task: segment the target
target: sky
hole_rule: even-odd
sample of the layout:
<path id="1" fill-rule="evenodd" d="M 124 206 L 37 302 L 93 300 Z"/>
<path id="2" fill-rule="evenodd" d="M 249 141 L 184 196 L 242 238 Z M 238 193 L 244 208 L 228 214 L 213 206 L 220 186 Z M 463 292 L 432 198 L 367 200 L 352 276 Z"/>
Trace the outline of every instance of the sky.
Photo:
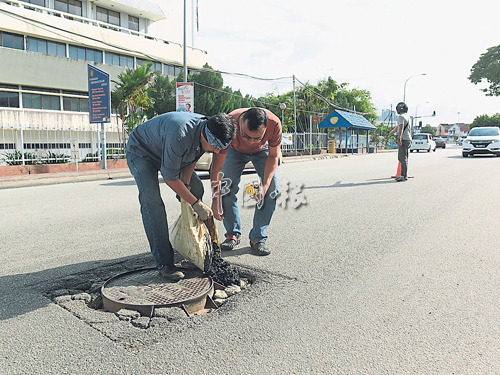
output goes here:
<path id="1" fill-rule="evenodd" d="M 467 78 L 473 65 L 487 49 L 500 44 L 498 21 L 500 0 L 476 0 L 472 3 L 444 0 L 286 0 L 198 0 L 199 30 L 195 35 L 196 46 L 207 51 L 216 69 L 227 72 L 244 74 L 264 79 L 287 78 L 274 81 L 245 78 L 223 74 L 224 85 L 256 97 L 269 93 L 280 94 L 293 90 L 292 75 L 297 78 L 296 86 L 307 82 L 313 85 L 329 76 L 339 83 L 348 82 L 350 88 L 366 89 L 370 92 L 378 113 L 395 105 L 405 97 L 410 116 L 429 116 L 436 110 L 436 117 L 422 117 L 423 125 L 436 126 L 441 123 L 471 123 L 478 115 L 500 113 L 500 97 L 488 97 L 481 91 L 487 84 L 474 85 Z"/>

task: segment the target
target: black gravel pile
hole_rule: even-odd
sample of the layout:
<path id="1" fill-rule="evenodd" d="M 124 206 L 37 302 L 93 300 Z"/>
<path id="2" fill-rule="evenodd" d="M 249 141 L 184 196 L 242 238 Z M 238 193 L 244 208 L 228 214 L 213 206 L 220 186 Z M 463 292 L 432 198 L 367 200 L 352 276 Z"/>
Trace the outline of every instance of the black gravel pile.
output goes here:
<path id="1" fill-rule="evenodd" d="M 219 253 L 215 251 L 212 261 L 210 269 L 205 273 L 212 278 L 212 280 L 226 287 L 232 285 L 240 285 L 241 274 L 239 268 L 222 259 Z"/>

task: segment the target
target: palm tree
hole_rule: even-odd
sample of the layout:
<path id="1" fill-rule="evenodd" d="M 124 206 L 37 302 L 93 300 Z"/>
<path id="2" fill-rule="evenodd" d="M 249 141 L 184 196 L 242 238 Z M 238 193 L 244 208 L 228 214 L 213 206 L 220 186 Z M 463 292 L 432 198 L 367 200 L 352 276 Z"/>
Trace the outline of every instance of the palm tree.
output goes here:
<path id="1" fill-rule="evenodd" d="M 153 105 L 154 101 L 148 94 L 153 90 L 152 86 L 157 72 L 152 72 L 152 62 L 148 61 L 144 64 L 139 66 L 135 69 L 127 68 L 118 76 L 118 81 L 113 81 L 117 87 L 111 94 L 112 107 L 116 112 L 122 123 L 122 131 L 123 137 L 130 134 L 135 127 L 146 120 L 145 111 Z"/>

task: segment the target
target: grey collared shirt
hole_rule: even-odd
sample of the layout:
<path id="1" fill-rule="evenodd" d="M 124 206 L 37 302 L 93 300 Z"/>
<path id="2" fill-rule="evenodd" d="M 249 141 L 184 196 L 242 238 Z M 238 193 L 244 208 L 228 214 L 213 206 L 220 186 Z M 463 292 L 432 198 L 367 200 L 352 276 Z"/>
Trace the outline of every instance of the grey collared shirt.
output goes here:
<path id="1" fill-rule="evenodd" d="M 180 178 L 180 170 L 196 161 L 203 155 L 204 151 L 201 146 L 200 139 L 202 127 L 208 117 L 197 114 L 182 112 L 170 112 L 155 117 L 136 127 L 131 133 L 126 147 L 126 151 L 141 157 L 148 159 L 157 164 L 162 176 L 168 181 L 173 181 Z"/>

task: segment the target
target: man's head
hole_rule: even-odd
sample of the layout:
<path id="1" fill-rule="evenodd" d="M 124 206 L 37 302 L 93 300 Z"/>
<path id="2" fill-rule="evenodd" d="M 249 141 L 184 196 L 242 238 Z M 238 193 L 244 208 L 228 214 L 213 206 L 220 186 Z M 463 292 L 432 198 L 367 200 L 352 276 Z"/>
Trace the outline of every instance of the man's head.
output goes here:
<path id="1" fill-rule="evenodd" d="M 241 135 L 244 141 L 249 142 L 257 142 L 261 140 L 264 136 L 267 126 L 268 122 L 268 118 L 267 114 L 265 110 L 261 108 L 250 108 L 242 114 L 240 119 L 241 123 L 240 129 Z"/>
<path id="2" fill-rule="evenodd" d="M 202 144 L 205 151 L 218 153 L 219 151 L 227 148 L 231 142 L 236 136 L 236 124 L 232 117 L 231 117 L 226 114 L 220 114 L 218 115 L 212 116 L 207 120 L 202 132 Z"/>
<path id="3" fill-rule="evenodd" d="M 403 102 L 401 102 L 397 104 L 396 108 L 396 112 L 399 114 L 406 113 L 408 112 L 408 108 L 407 105 Z"/>

